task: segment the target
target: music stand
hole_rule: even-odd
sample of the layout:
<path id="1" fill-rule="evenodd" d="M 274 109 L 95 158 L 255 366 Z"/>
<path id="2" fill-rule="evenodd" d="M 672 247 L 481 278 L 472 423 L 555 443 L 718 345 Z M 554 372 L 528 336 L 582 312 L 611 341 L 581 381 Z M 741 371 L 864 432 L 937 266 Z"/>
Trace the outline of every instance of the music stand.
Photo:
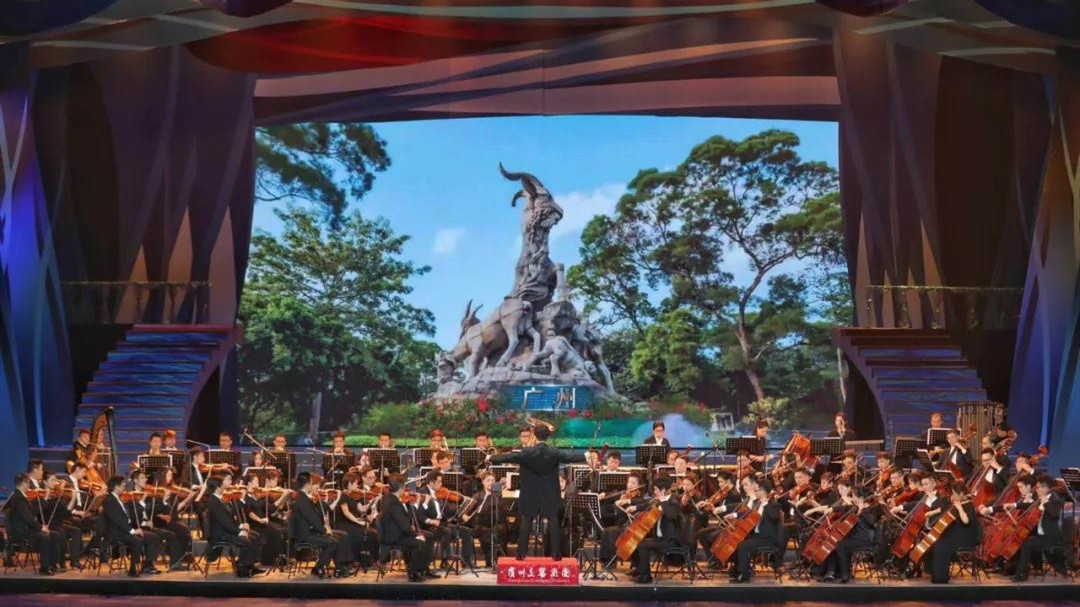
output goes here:
<path id="1" fill-rule="evenodd" d="M 621 471 L 599 471 L 598 491 L 605 494 L 625 491 L 630 473 Z"/>
<path id="2" fill-rule="evenodd" d="M 1064 467 L 1059 469 L 1059 470 L 1066 485 L 1070 492 L 1075 493 L 1080 492 L 1080 467 Z"/>
<path id="3" fill-rule="evenodd" d="M 571 517 L 571 526 L 578 520 L 583 520 L 588 518 L 597 531 L 602 534 L 603 526 L 600 521 L 600 502 L 598 493 L 588 492 L 580 492 L 571 496 L 568 512 L 585 513 L 579 517 Z M 596 550 L 590 551 L 585 550 L 584 529 L 582 529 L 582 543 L 573 554 L 581 565 L 578 579 L 607 580 L 616 580 L 616 576 L 601 565 Z M 571 527 L 571 539 L 574 531 Z"/>
<path id="4" fill-rule="evenodd" d="M 894 441 L 893 458 L 894 464 L 901 468 L 911 468 L 912 458 L 916 456 L 916 451 L 924 446 L 924 442 L 920 437 L 908 436 L 897 436 Z"/>
<path id="5" fill-rule="evenodd" d="M 660 464 L 666 464 L 668 452 L 672 449 L 667 445 L 640 445 L 635 447 L 635 457 L 637 464 L 649 467 Z"/>
<path id="6" fill-rule="evenodd" d="M 215 449 L 212 449 L 207 452 L 207 463 L 212 465 L 217 464 L 226 464 L 233 468 L 238 469 L 241 467 L 241 454 L 239 451 Z"/>
<path id="7" fill-rule="evenodd" d="M 397 450 L 392 448 L 370 448 L 365 451 L 368 458 L 369 463 L 377 472 L 379 478 L 384 478 L 384 470 L 387 474 L 399 472 L 401 467 L 400 456 Z"/>
<path id="8" fill-rule="evenodd" d="M 765 455 L 761 446 L 761 442 L 757 437 L 749 436 L 726 438 L 724 450 L 727 455 L 736 455 L 740 451 L 745 451 L 752 455 Z"/>
<path id="9" fill-rule="evenodd" d="M 435 449 L 429 448 L 414 448 L 413 450 L 414 464 L 418 466 L 432 466 L 432 455 L 439 450 Z"/>
<path id="10" fill-rule="evenodd" d="M 465 447 L 460 450 L 461 454 L 461 465 L 464 470 L 474 470 L 484 462 L 488 454 L 481 449 L 474 447 Z"/>
<path id="11" fill-rule="evenodd" d="M 269 451 L 266 452 L 268 464 L 273 467 L 279 470 L 282 477 L 281 486 L 289 488 L 297 470 L 295 453 L 289 452 L 283 452 Z M 263 477 L 259 480 L 265 480 Z"/>
<path id="12" fill-rule="evenodd" d="M 137 457 L 137 462 L 138 468 L 145 471 L 148 477 L 153 478 L 157 472 L 163 469 L 172 467 L 172 459 L 170 455 L 148 455 L 144 454 Z"/>
<path id="13" fill-rule="evenodd" d="M 277 466 L 261 466 L 257 467 L 253 466 L 249 466 L 243 470 L 243 476 L 247 476 L 248 472 L 254 472 L 259 479 L 260 483 L 260 487 L 265 487 L 265 483 L 268 471 Z"/>
<path id="14" fill-rule="evenodd" d="M 324 453 L 322 461 L 322 466 L 327 478 L 324 480 L 337 484 L 342 476 L 346 473 L 348 469 L 354 465 L 355 459 L 355 454 L 350 453 L 346 454 Z"/>
<path id="15" fill-rule="evenodd" d="M 592 469 L 584 465 L 571 465 L 570 470 L 570 476 L 572 480 L 571 484 L 577 491 L 588 491 L 591 486 L 591 475 Z"/>
<path id="16" fill-rule="evenodd" d="M 446 471 L 442 473 L 443 486 L 444 486 L 453 491 L 460 492 L 463 482 L 464 475 L 463 472 L 457 471 Z"/>
<path id="17" fill-rule="evenodd" d="M 932 428 L 927 430 L 926 442 L 926 446 L 928 449 L 934 447 L 945 446 L 948 444 L 947 435 L 951 429 L 945 428 Z"/>
<path id="18" fill-rule="evenodd" d="M 810 454 L 818 456 L 823 455 L 829 456 L 829 460 L 824 463 L 830 464 L 840 457 L 844 450 L 844 440 L 840 437 L 824 437 L 820 438 L 810 438 Z"/>
<path id="19" fill-rule="evenodd" d="M 509 485 L 508 489 L 512 491 L 520 491 L 520 474 L 517 472 L 509 472 L 507 476 L 509 480 Z"/>
<path id="20" fill-rule="evenodd" d="M 654 472 L 657 476 L 662 474 L 666 474 L 674 478 L 675 474 L 675 465 L 659 465 L 655 467 Z"/>

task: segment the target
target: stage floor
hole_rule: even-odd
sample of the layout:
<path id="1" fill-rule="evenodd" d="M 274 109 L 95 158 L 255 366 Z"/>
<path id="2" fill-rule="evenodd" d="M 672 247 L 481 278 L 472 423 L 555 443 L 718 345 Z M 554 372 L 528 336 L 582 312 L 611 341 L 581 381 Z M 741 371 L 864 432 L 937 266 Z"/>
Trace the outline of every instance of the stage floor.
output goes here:
<path id="1" fill-rule="evenodd" d="M 386 600 L 258 598 L 222 598 L 214 601 L 214 607 L 397 607 L 401 603 Z M 5 607 L 95 607 L 102 604 L 102 598 L 97 596 L 62 594 L 32 594 L 28 595 L 6 595 L 4 602 Z M 610 607 L 651 607 L 659 605 L 666 607 L 732 607 L 739 603 L 642 601 L 609 603 Z M 172 601 L 163 597 L 130 596 L 126 597 L 110 596 L 107 603 L 112 607 L 161 607 L 162 601 Z M 911 602 L 884 601 L 874 604 L 880 607 L 958 606 L 969 604 L 960 602 Z M 779 603 L 759 603 L 760 607 L 829 607 L 833 602 L 790 601 Z M 1047 603 L 1034 601 L 987 601 L 979 603 L 985 607 L 1038 607 Z M 460 603 L 442 600 L 410 602 L 413 607 L 461 607 Z M 503 601 L 483 601 L 470 604 L 470 607 L 512 607 L 515 603 Z M 579 603 L 552 601 L 535 602 L 535 607 L 580 607 Z M 1053 603 L 1057 605 L 1080 605 L 1080 601 Z M 171 597 L 176 601 L 183 601 L 185 597 Z"/>
<path id="2" fill-rule="evenodd" d="M 48 577 L 14 571 L 0 577 L 0 592 L 6 595 L 52 593 L 83 595 L 141 595 L 232 598 L 246 597 L 265 598 L 471 601 L 556 601 L 653 602 L 657 601 L 785 603 L 794 601 L 847 602 L 916 601 L 936 603 L 982 601 L 1080 601 L 1080 584 L 1049 576 L 1046 580 L 1016 584 L 999 575 L 977 582 L 965 576 L 945 586 L 917 580 L 878 583 L 864 578 L 845 585 L 775 579 L 761 574 L 750 584 L 731 584 L 723 574 L 711 580 L 663 580 L 654 585 L 636 585 L 623 576 L 617 581 L 583 581 L 580 586 L 499 586 L 493 573 L 481 570 L 477 576 L 467 573 L 416 584 L 408 583 L 402 573 L 392 573 L 377 582 L 375 571 L 339 580 L 319 580 L 305 573 L 291 578 L 277 571 L 254 579 L 238 579 L 226 568 L 211 572 L 207 579 L 194 572 L 175 572 L 133 579 L 121 574 L 69 573 Z M 48 597 L 35 597 L 46 605 L 83 605 L 87 602 L 49 602 Z M 235 601 L 235 606 L 252 607 L 257 603 Z M 9 605 L 10 595 L 0 601 Z"/>

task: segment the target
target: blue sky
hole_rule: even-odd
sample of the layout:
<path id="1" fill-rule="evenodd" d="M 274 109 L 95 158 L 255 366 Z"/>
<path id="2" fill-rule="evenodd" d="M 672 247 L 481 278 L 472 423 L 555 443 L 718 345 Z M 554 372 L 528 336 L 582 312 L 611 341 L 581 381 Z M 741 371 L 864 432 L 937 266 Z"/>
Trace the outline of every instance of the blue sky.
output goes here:
<path id="1" fill-rule="evenodd" d="M 376 124 L 375 128 L 385 141 L 393 165 L 378 176 L 368 196 L 352 205 L 368 217 L 384 216 L 397 233 L 411 236 L 404 253 L 417 264 L 431 266 L 431 272 L 413 280 L 412 304 L 430 309 L 436 315 L 436 342 L 445 349 L 453 345 L 467 300 L 485 304 L 484 312 L 492 310 L 512 286 L 514 261 L 519 251 L 520 207 L 509 207 L 517 185 L 502 178 L 497 168 L 501 160 L 509 171 L 527 171 L 540 178 L 565 210 L 564 218 L 552 233 L 551 259 L 569 267 L 577 262 L 580 231 L 593 215 L 610 212 L 630 179 L 643 168 L 670 169 L 682 161 L 693 146 L 718 133 L 734 140 L 772 127 L 794 131 L 801 139 L 800 155 L 838 166 L 838 132 L 836 123 L 706 118 L 676 118 L 637 116 L 564 116 L 461 119 Z M 254 226 L 274 233 L 281 227 L 268 204 L 256 204 Z M 737 281 L 746 264 L 734 258 L 728 260 Z"/>

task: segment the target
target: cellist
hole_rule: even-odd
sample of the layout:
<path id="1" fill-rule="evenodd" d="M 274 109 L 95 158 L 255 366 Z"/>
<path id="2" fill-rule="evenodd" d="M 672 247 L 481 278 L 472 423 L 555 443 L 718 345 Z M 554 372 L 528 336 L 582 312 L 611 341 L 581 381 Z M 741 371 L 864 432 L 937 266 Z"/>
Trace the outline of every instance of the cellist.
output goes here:
<path id="1" fill-rule="evenodd" d="M 994 487 L 993 495 L 1000 495 L 1004 490 L 1008 484 L 1010 477 L 1010 473 L 1001 462 L 993 449 L 984 449 L 980 455 L 982 466 L 981 468 L 982 482 L 988 483 Z M 973 481 L 973 487 L 981 482 L 977 479 Z"/>
<path id="2" fill-rule="evenodd" d="M 930 549 L 929 553 L 925 558 L 929 559 L 932 583 L 939 584 L 948 583 L 951 560 L 958 550 L 975 548 L 980 525 L 975 512 L 974 506 L 966 493 L 966 487 L 963 482 L 957 481 L 952 484 L 949 500 L 952 505 L 945 505 L 939 514 L 930 520 L 928 526 L 932 526 L 935 521 L 951 509 L 955 509 L 957 518 L 943 533 Z"/>
<path id="3" fill-rule="evenodd" d="M 882 515 L 882 509 L 876 504 L 871 505 L 868 500 L 868 492 L 859 487 L 851 491 L 849 509 L 854 508 L 858 515 L 857 523 L 845 537 L 838 541 L 834 550 L 825 561 L 824 568 L 824 574 L 819 581 L 825 582 L 838 581 L 843 584 L 851 581 L 851 556 L 856 551 L 874 547 L 875 530 Z"/>
<path id="4" fill-rule="evenodd" d="M 699 501 L 696 505 L 697 509 L 707 516 L 713 515 L 719 518 L 737 509 L 742 500 L 742 496 L 736 487 L 734 478 L 731 473 L 722 470 L 717 477 L 718 488 L 709 498 Z M 705 525 L 694 534 L 705 553 L 709 555 L 710 560 L 714 560 L 709 549 L 722 527 L 719 523 L 715 525 Z"/>
<path id="5" fill-rule="evenodd" d="M 1037 499 L 1037 508 L 1043 513 L 1036 528 L 1020 547 L 1016 574 L 1012 580 L 1019 582 L 1027 580 L 1032 556 L 1037 553 L 1046 551 L 1063 545 L 1063 538 L 1060 527 L 1060 520 L 1062 509 L 1062 499 L 1053 492 L 1054 481 L 1051 477 L 1043 475 L 1036 478 L 1035 490 Z M 1056 559 L 1049 562 L 1059 574 L 1066 575 L 1065 565 Z M 1054 558 L 1062 551 L 1050 551 L 1049 556 Z"/>
<path id="6" fill-rule="evenodd" d="M 1015 487 L 1019 494 L 1015 501 L 990 505 L 984 505 L 979 508 L 979 513 L 984 516 L 991 517 L 995 514 L 1004 513 L 1012 513 L 1017 517 L 1035 503 L 1034 490 L 1035 480 L 1033 476 L 1027 475 L 1022 475 L 1016 478 Z M 1013 564 L 999 563 L 994 568 L 994 572 L 1003 573 L 1007 567 L 1015 574 L 1015 558 L 1019 555 L 1014 555 Z M 994 555 L 993 561 L 998 560 L 998 556 Z M 995 565 L 990 560 L 986 565 Z"/>
<path id="7" fill-rule="evenodd" d="M 632 518 L 645 509 L 650 500 L 645 495 L 643 489 L 643 482 L 639 474 L 635 472 L 628 475 L 626 490 L 621 493 L 613 494 L 612 508 L 619 513 L 615 522 L 602 528 L 599 555 L 601 561 L 608 570 L 612 568 L 616 554 L 616 541 Z"/>
<path id="8" fill-rule="evenodd" d="M 938 496 L 936 479 L 932 476 L 924 474 L 916 475 L 912 472 L 912 478 L 917 478 L 921 490 L 923 494 L 923 498 L 919 500 L 911 500 L 894 506 L 889 510 L 894 514 L 903 513 L 907 516 L 921 504 L 925 504 L 925 527 L 948 507 L 948 500 Z M 905 568 L 905 577 L 922 577 L 922 571 L 921 562 L 918 566 Z"/>
<path id="9" fill-rule="evenodd" d="M 750 556 L 754 549 L 777 544 L 781 522 L 781 508 L 771 497 L 773 486 L 769 480 L 759 481 L 753 477 L 746 477 L 748 495 L 754 495 L 754 501 L 750 507 L 758 511 L 760 518 L 753 532 L 740 542 L 735 553 L 736 562 L 732 574 L 732 581 L 738 583 L 748 582 L 752 573 L 750 565 Z"/>
<path id="10" fill-rule="evenodd" d="M 644 584 L 653 582 L 650 570 L 651 555 L 655 552 L 663 552 L 683 541 L 679 534 L 681 510 L 678 500 L 673 500 L 670 491 L 673 482 L 668 475 L 661 475 L 654 480 L 653 487 L 653 497 L 661 511 L 660 519 L 648 536 L 639 543 L 636 552 L 636 573 L 635 582 Z"/>

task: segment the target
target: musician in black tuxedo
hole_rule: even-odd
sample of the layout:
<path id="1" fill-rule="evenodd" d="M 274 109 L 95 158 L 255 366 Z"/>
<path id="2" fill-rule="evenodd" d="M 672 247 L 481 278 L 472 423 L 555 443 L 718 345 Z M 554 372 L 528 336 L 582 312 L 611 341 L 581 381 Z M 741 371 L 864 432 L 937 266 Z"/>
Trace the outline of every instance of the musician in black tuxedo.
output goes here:
<path id="1" fill-rule="evenodd" d="M 118 543 L 126 545 L 130 556 L 129 576 L 138 577 L 141 563 L 145 572 L 156 573 L 153 564 L 158 554 L 158 543 L 147 541 L 142 530 L 137 525 L 131 510 L 121 499 L 122 487 L 124 480 L 122 476 L 112 476 L 107 482 L 107 494 L 103 503 L 103 515 L 105 519 L 105 544 L 109 545 Z"/>
<path id="2" fill-rule="evenodd" d="M 38 553 L 40 566 L 39 573 L 43 575 L 52 575 L 57 543 L 60 543 L 62 551 L 62 538 L 50 534 L 48 527 L 38 521 L 27 497 L 27 493 L 30 489 L 30 480 L 28 475 L 20 473 L 14 479 L 15 490 L 8 501 L 8 516 L 7 525 L 11 541 L 25 541 L 30 543 Z"/>
<path id="3" fill-rule="evenodd" d="M 684 543 L 680 526 L 681 508 L 679 501 L 672 498 L 670 491 L 672 484 L 671 478 L 665 474 L 655 478 L 653 485 L 653 501 L 661 508 L 661 515 L 660 519 L 646 538 L 642 539 L 636 550 L 636 567 L 637 575 L 634 582 L 641 583 L 649 583 L 653 581 L 650 570 L 650 563 L 653 552 L 658 552 L 662 553 L 668 549 Z"/>
<path id="4" fill-rule="evenodd" d="M 419 582 L 423 581 L 433 557 L 433 537 L 419 530 L 416 524 L 411 506 L 403 504 L 401 500 L 406 484 L 405 478 L 399 474 L 391 474 L 388 480 L 390 492 L 381 499 L 379 516 L 380 546 L 399 547 L 406 553 L 408 578 L 412 582 Z"/>
<path id="5" fill-rule="evenodd" d="M 652 425 L 652 434 L 641 443 L 648 446 L 653 445 L 670 447 L 670 442 L 665 436 L 665 432 L 666 430 L 664 422 L 657 420 Z"/>
<path id="6" fill-rule="evenodd" d="M 1061 498 L 1052 491 L 1054 482 L 1051 477 L 1043 475 L 1037 478 L 1035 488 L 1037 506 L 1042 512 L 1040 522 L 1020 547 L 1016 574 L 1013 579 L 1018 582 L 1027 580 L 1033 555 L 1037 553 L 1064 545 L 1064 538 L 1061 531 L 1060 522 L 1063 507 Z M 1065 565 L 1060 560 L 1063 555 L 1058 550 L 1048 554 L 1049 562 L 1059 574 L 1066 575 Z"/>
<path id="7" fill-rule="evenodd" d="M 774 487 L 769 480 L 759 482 L 754 476 L 745 477 L 744 483 L 748 489 L 748 493 L 755 496 L 754 507 L 761 516 L 754 530 L 738 545 L 736 552 L 736 563 L 734 568 L 732 581 L 740 583 L 749 581 L 751 575 L 750 556 L 755 549 L 778 544 L 782 525 L 781 514 L 781 507 L 770 497 Z"/>
<path id="8" fill-rule="evenodd" d="M 950 429 L 947 434 L 947 438 L 949 446 L 939 467 L 948 469 L 950 464 L 956 467 L 965 479 L 971 474 L 973 467 L 973 459 L 970 450 L 964 442 L 960 435 L 959 430 L 954 429 Z"/>
<path id="9" fill-rule="evenodd" d="M 967 487 L 963 482 L 957 481 L 952 484 L 951 493 L 940 513 L 928 521 L 930 526 L 944 515 L 952 511 L 956 519 L 949 525 L 930 549 L 924 560 L 928 560 L 931 573 L 931 582 L 937 584 L 948 583 L 950 576 L 949 572 L 952 559 L 958 550 L 975 548 L 981 541 L 981 523 L 967 493 Z"/>
<path id="10" fill-rule="evenodd" d="M 209 518 L 210 544 L 226 543 L 235 546 L 237 554 L 236 571 L 237 577 L 247 578 L 266 571 L 255 566 L 256 556 L 259 549 L 253 533 L 247 523 L 237 521 L 236 510 L 242 508 L 237 499 L 231 502 L 235 506 L 227 506 L 222 498 L 223 490 L 231 486 L 231 476 L 213 476 L 206 480 L 205 515 Z"/>
<path id="11" fill-rule="evenodd" d="M 521 518 L 516 556 L 517 560 L 524 560 L 528 547 L 529 534 L 536 516 L 547 516 L 552 558 L 560 561 L 562 554 L 561 539 L 563 535 L 558 514 L 562 502 L 559 485 L 559 465 L 585 461 L 585 455 L 565 452 L 545 444 L 550 435 L 549 428 L 541 425 L 532 429 L 537 443 L 516 453 L 497 454 L 488 458 L 492 464 L 512 463 L 520 466 L 521 493 L 518 505 Z"/>
<path id="12" fill-rule="evenodd" d="M 327 566 L 332 558 L 335 566 L 334 577 L 339 578 L 351 575 L 353 571 L 349 565 L 353 559 L 352 552 L 347 533 L 332 529 L 328 520 L 328 514 L 312 495 L 318 489 L 312 482 L 310 473 L 302 472 L 296 478 L 295 488 L 298 493 L 294 505 L 292 527 L 294 542 L 312 544 L 320 548 L 320 553 L 312 574 L 322 578 L 328 577 Z"/>
<path id="13" fill-rule="evenodd" d="M 186 551 L 182 540 L 172 530 L 163 527 L 159 528 L 155 526 L 155 520 L 160 512 L 158 508 L 160 501 L 152 497 L 147 497 L 145 494 L 131 500 L 131 507 L 137 526 L 144 531 L 144 541 L 151 542 L 156 542 L 159 546 L 163 545 L 167 548 L 170 557 L 169 570 L 177 570 L 182 564 L 182 559 Z M 134 491 L 139 492 L 145 491 L 147 484 L 147 475 L 145 470 L 137 469 L 130 473 Z"/>
<path id="14" fill-rule="evenodd" d="M 980 455 L 982 466 L 982 473 L 986 482 L 990 483 L 994 488 L 994 495 L 1000 495 L 1006 488 L 1009 482 L 1011 475 L 1009 470 L 1001 461 L 993 449 L 987 448 L 982 450 Z M 976 482 L 973 478 L 972 485 L 974 486 Z"/>

